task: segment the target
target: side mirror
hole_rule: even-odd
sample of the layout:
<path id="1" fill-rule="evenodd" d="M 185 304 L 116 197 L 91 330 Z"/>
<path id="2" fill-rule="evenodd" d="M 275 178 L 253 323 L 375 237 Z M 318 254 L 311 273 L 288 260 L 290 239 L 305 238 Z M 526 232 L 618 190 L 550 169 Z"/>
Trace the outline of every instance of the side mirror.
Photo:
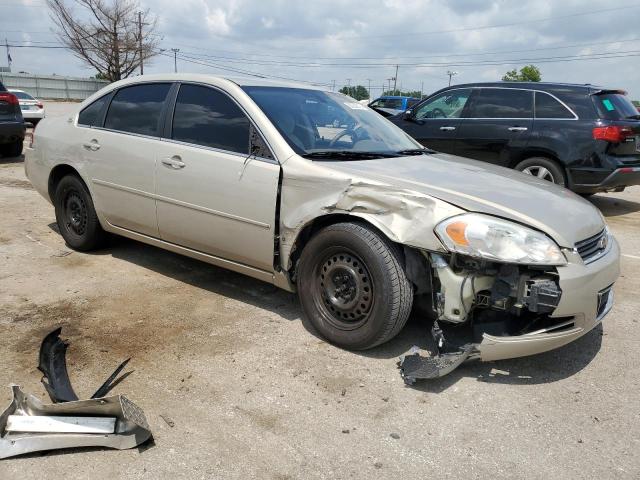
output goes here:
<path id="1" fill-rule="evenodd" d="M 407 121 L 415 121 L 413 109 L 409 109 L 405 111 L 403 115 L 403 119 Z"/>

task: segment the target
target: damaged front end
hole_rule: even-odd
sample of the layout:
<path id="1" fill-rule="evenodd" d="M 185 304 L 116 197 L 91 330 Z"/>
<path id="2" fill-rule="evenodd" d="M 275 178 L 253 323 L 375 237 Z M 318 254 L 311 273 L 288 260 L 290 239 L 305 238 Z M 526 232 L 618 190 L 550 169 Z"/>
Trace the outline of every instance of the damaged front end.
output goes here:
<path id="1" fill-rule="evenodd" d="M 562 331 L 573 327 L 572 319 L 552 316 L 562 297 L 557 269 L 552 266 L 535 266 L 499 263 L 458 254 L 418 253 L 414 250 L 406 249 L 407 271 L 413 282 L 418 285 L 418 295 L 415 301 L 419 308 L 433 319 L 432 335 L 436 345 L 437 355 L 423 358 L 415 349 L 400 360 L 401 373 L 406 383 L 411 384 L 418 379 L 431 379 L 444 376 L 466 361 L 472 359 L 491 360 L 491 353 L 484 351 L 493 338 L 520 337 Z M 426 276 L 415 275 L 421 271 L 427 272 Z M 526 346 L 520 355 L 527 355 Z"/>

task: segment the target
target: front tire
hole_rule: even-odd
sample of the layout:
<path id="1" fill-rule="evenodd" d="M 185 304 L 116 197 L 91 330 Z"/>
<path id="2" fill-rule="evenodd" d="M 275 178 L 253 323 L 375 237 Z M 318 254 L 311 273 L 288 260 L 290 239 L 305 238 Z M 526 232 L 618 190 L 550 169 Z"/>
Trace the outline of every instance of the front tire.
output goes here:
<path id="1" fill-rule="evenodd" d="M 393 338 L 404 326 L 410 314 L 413 298 L 413 288 L 402 267 L 400 251 L 379 233 L 363 225 L 350 223 L 340 223 L 323 228 L 306 245 L 301 255 L 297 276 L 298 293 L 304 314 L 320 335 L 333 344 L 349 349 L 362 350 L 377 346 Z"/>
<path id="2" fill-rule="evenodd" d="M 77 175 L 67 175 L 61 179 L 56 188 L 54 199 L 56 219 L 60 232 L 68 246 L 75 250 L 82 251 L 89 251 L 100 247 L 106 238 L 106 234 L 100 225 L 89 191 L 83 181 Z"/>
<path id="3" fill-rule="evenodd" d="M 542 157 L 533 157 L 525 160 L 516 165 L 515 169 L 522 172 L 559 185 L 566 186 L 566 178 L 563 170 L 558 163 L 550 159 Z"/>

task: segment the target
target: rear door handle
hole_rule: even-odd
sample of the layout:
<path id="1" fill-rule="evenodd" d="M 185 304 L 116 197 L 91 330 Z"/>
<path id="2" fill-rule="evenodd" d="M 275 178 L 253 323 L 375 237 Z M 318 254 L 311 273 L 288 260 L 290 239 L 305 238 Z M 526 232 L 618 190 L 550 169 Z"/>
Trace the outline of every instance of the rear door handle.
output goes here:
<path id="1" fill-rule="evenodd" d="M 161 160 L 162 163 L 167 166 L 177 170 L 177 169 L 181 169 L 185 167 L 185 163 L 184 163 L 179 155 L 175 155 L 171 157 L 166 157 Z"/>
<path id="2" fill-rule="evenodd" d="M 439 130 L 444 131 L 455 131 L 456 129 L 456 127 L 452 126 L 443 126 L 439 128 L 441 129 Z"/>
<path id="3" fill-rule="evenodd" d="M 512 126 L 514 127 L 509 127 L 508 130 L 512 132 L 519 132 L 526 131 L 529 129 L 526 127 Z"/>
<path id="4" fill-rule="evenodd" d="M 83 147 L 88 150 L 92 151 L 96 151 L 100 149 L 100 145 L 96 139 L 94 139 L 89 142 L 85 143 L 83 143 Z"/>

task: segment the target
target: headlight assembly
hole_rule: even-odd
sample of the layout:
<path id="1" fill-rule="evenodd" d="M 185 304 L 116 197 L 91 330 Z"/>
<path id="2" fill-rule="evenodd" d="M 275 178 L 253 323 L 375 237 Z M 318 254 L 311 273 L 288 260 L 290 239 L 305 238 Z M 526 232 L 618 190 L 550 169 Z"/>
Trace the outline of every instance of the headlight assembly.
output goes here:
<path id="1" fill-rule="evenodd" d="M 567 263 L 566 259 L 555 242 L 542 233 L 516 223 L 487 215 L 472 213 L 468 213 L 449 218 L 438 224 L 435 229 L 437 235 L 449 251 L 500 262 L 537 265 L 563 265 Z"/>

